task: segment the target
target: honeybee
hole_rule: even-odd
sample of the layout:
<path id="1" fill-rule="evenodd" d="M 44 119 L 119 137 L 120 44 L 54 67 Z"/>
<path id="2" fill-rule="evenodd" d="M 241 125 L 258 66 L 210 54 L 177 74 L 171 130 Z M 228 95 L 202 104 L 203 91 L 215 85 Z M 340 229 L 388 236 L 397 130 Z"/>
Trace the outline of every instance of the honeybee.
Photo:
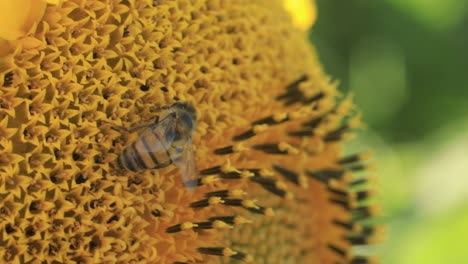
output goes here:
<path id="1" fill-rule="evenodd" d="M 192 192 L 195 186 L 196 172 L 192 139 L 196 123 L 196 113 L 194 107 L 190 104 L 186 102 L 177 102 L 169 106 L 161 107 L 162 111 L 155 122 L 149 124 L 137 126 L 129 129 L 122 127 L 114 126 L 121 130 L 132 132 L 140 129 L 144 129 L 137 139 L 123 149 L 118 158 L 118 163 L 121 168 L 135 172 L 151 169 L 160 169 L 175 164 L 180 170 L 184 183 Z"/>

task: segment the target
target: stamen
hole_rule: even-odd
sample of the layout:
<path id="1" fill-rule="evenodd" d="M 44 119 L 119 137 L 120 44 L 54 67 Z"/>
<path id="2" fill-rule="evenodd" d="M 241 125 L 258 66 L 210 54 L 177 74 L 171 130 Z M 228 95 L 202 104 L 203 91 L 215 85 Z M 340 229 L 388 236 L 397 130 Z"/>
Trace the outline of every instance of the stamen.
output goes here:
<path id="1" fill-rule="evenodd" d="M 221 216 L 219 217 L 212 217 L 208 219 L 208 221 L 192 223 L 193 222 L 186 222 L 169 227 L 166 230 L 167 233 L 175 233 L 191 229 L 195 231 L 199 230 L 208 229 L 222 229 L 231 228 L 235 225 L 245 224 L 247 223 L 251 223 L 251 221 L 239 216 Z"/>
<path id="2" fill-rule="evenodd" d="M 280 197 L 284 198 L 288 200 L 292 200 L 294 197 L 294 195 L 292 193 L 285 190 L 281 189 L 271 186 L 264 186 L 262 185 L 263 188 L 268 191 Z"/>
<path id="3" fill-rule="evenodd" d="M 288 115 L 284 113 L 281 113 L 277 114 L 271 115 L 265 118 L 260 119 L 256 121 L 252 122 L 252 125 L 274 125 L 283 123 L 289 121 Z"/>
<path id="4" fill-rule="evenodd" d="M 244 170 L 240 171 L 232 171 L 227 173 L 223 173 L 219 176 L 223 179 L 236 179 L 249 178 L 255 176 L 255 173 L 252 172 L 248 170 Z"/>
<path id="5" fill-rule="evenodd" d="M 359 115 L 355 117 L 354 117 L 348 122 L 340 127 L 332 131 L 327 133 L 324 138 L 325 142 L 340 141 L 338 140 L 348 139 L 348 138 L 351 134 L 347 133 L 352 129 L 354 129 L 359 127 L 362 126 L 360 122 L 360 117 Z"/>
<path id="6" fill-rule="evenodd" d="M 310 129 L 311 130 L 304 130 L 292 131 L 288 132 L 288 136 L 295 137 L 310 137 L 314 136 L 314 130 Z"/>
<path id="7" fill-rule="evenodd" d="M 286 186 L 283 182 L 277 180 L 272 178 L 268 178 L 257 176 L 250 178 L 253 182 L 255 182 L 259 184 L 266 190 L 274 194 L 284 198 L 291 199 L 293 198 L 293 195 L 289 192 L 285 190 Z"/>
<path id="8" fill-rule="evenodd" d="M 344 258 L 347 256 L 346 251 L 343 249 L 333 244 L 329 244 L 327 245 L 329 249 L 338 255 Z"/>
<path id="9" fill-rule="evenodd" d="M 340 196 L 343 198 L 347 198 L 349 195 L 349 193 L 345 190 L 335 188 L 329 185 L 327 188 L 327 189 L 330 193 L 335 195 Z"/>
<path id="10" fill-rule="evenodd" d="M 307 127 L 313 129 L 317 128 L 320 123 L 325 120 L 326 115 L 330 114 L 328 113 L 326 113 L 321 116 L 317 117 L 303 123 L 302 122 L 302 126 Z"/>
<path id="11" fill-rule="evenodd" d="M 219 229 L 232 228 L 232 226 L 231 226 L 226 223 L 219 220 L 214 220 L 216 221 L 199 222 L 195 224 L 197 225 L 192 229 L 196 230 L 209 229 Z"/>
<path id="12" fill-rule="evenodd" d="M 179 232 L 183 230 L 191 229 L 198 226 L 198 225 L 190 222 L 183 222 L 185 223 L 178 224 L 167 228 L 166 231 L 168 233 L 174 233 Z"/>
<path id="13" fill-rule="evenodd" d="M 354 223 L 349 221 L 349 222 L 340 221 L 340 220 L 335 219 L 331 221 L 333 224 L 343 228 L 349 231 L 357 231 L 355 230 L 359 229 L 358 225 Z"/>
<path id="14" fill-rule="evenodd" d="M 224 216 L 210 217 L 209 220 L 212 221 L 219 220 L 231 225 L 237 225 L 241 224 L 252 223 L 252 221 L 240 216 L 232 215 L 234 216 Z"/>
<path id="15" fill-rule="evenodd" d="M 279 173 L 285 178 L 290 181 L 298 185 L 299 183 L 299 174 L 298 174 L 293 171 L 287 169 L 278 165 L 272 165 L 273 169 Z"/>
<path id="16" fill-rule="evenodd" d="M 346 210 L 351 210 L 349 209 L 356 207 L 352 205 L 348 199 L 335 199 L 331 198 L 330 197 L 329 202 L 337 205 L 340 206 Z"/>
<path id="17" fill-rule="evenodd" d="M 325 97 L 325 94 L 323 92 L 319 92 L 319 93 L 307 99 L 303 100 L 302 101 L 303 104 L 310 104 L 314 102 L 318 101 Z"/>
<path id="18" fill-rule="evenodd" d="M 224 200 L 220 197 L 218 197 L 214 196 L 209 198 L 200 200 L 195 202 L 190 203 L 190 207 L 195 208 L 201 208 L 222 203 L 224 203 Z"/>
<path id="19" fill-rule="evenodd" d="M 239 170 L 232 166 L 230 162 L 230 161 L 229 159 L 226 163 L 226 164 L 221 167 L 221 171 L 222 173 L 239 172 Z"/>
<path id="20" fill-rule="evenodd" d="M 364 176 L 357 179 L 355 179 L 348 183 L 348 186 L 353 187 L 354 189 L 354 187 L 362 185 L 375 184 L 377 181 L 374 176 L 370 175 L 372 176 Z"/>
<path id="21" fill-rule="evenodd" d="M 353 222 L 357 222 L 365 220 L 371 218 L 375 216 L 380 212 L 380 208 L 374 205 L 369 205 L 367 206 L 363 206 L 354 208 L 351 210 L 352 218 Z"/>
<path id="22" fill-rule="evenodd" d="M 353 166 L 347 168 L 348 171 L 358 172 L 359 171 L 370 171 L 375 169 L 375 166 L 372 164 L 357 164 Z"/>
<path id="23" fill-rule="evenodd" d="M 370 197 L 372 197 L 376 195 L 376 191 L 374 190 L 361 190 L 363 191 L 358 191 L 353 194 L 356 196 L 356 200 L 359 202 L 366 200 Z"/>
<path id="24" fill-rule="evenodd" d="M 268 215 L 272 214 L 273 212 L 271 208 L 265 208 L 255 204 L 255 201 L 251 200 L 233 199 L 225 199 L 224 202 L 225 205 L 233 206 L 238 207 L 242 207 L 254 213 Z"/>
<path id="25" fill-rule="evenodd" d="M 217 174 L 221 173 L 221 166 L 213 166 L 215 167 L 208 168 L 203 170 L 198 173 L 201 175 L 208 175 Z"/>
<path id="26" fill-rule="evenodd" d="M 266 208 L 255 204 L 255 201 L 251 200 L 246 200 L 234 198 L 227 198 L 223 199 L 220 197 L 214 196 L 209 198 L 197 201 L 190 204 L 190 207 L 195 208 L 202 208 L 207 207 L 211 205 L 223 204 L 229 206 L 242 207 L 254 213 L 267 215 L 271 216 L 275 214 L 271 208 Z"/>
<path id="27" fill-rule="evenodd" d="M 346 132 L 349 132 L 350 127 L 346 124 L 346 125 L 340 127 L 332 131 L 327 133 L 324 137 L 324 141 L 329 142 L 337 141 L 342 140 L 342 139 Z"/>
<path id="28" fill-rule="evenodd" d="M 364 245 L 369 244 L 369 240 L 367 236 L 363 235 L 349 235 L 351 236 L 347 236 L 343 238 L 350 243 L 352 245 Z"/>
<path id="29" fill-rule="evenodd" d="M 233 137 L 232 140 L 235 141 L 240 141 L 248 139 L 268 129 L 268 125 L 266 124 L 263 124 L 259 125 L 254 125 L 253 128 L 239 135 Z"/>
<path id="30" fill-rule="evenodd" d="M 346 156 L 337 161 L 339 162 L 337 163 L 344 165 L 351 163 L 359 162 L 368 160 L 372 155 L 373 154 L 369 151 L 366 152 L 360 153 L 359 153 Z"/>
<path id="31" fill-rule="evenodd" d="M 252 257 L 244 253 L 235 251 L 229 248 L 223 247 L 200 247 L 196 249 L 198 250 L 197 251 L 203 254 L 220 256 L 229 257 L 239 260 L 247 262 L 251 262 L 253 260 Z"/>
<path id="32" fill-rule="evenodd" d="M 237 198 L 246 195 L 246 194 L 247 193 L 240 189 L 234 189 L 230 190 L 224 190 L 216 191 L 205 193 L 205 197 L 207 197 L 207 198 L 215 196 L 223 198 L 230 197 L 235 197 Z"/>
<path id="33" fill-rule="evenodd" d="M 305 74 L 298 79 L 293 82 L 287 86 L 286 91 L 285 93 L 276 97 L 275 99 L 279 101 L 284 99 L 290 101 L 292 97 L 294 99 L 301 96 L 302 94 L 300 90 L 299 89 L 299 84 L 303 82 L 308 80 L 310 78 Z"/>
<path id="34" fill-rule="evenodd" d="M 380 261 L 378 261 L 372 257 L 366 256 L 357 256 L 353 257 L 350 263 L 351 264 L 375 264 L 379 262 Z"/>
<path id="35" fill-rule="evenodd" d="M 297 92 L 288 98 L 286 102 L 284 104 L 285 106 L 289 106 L 295 103 L 300 103 L 304 105 L 307 105 L 318 101 L 325 97 L 325 94 L 321 91 L 318 93 L 312 96 L 304 94 L 303 92 L 299 90 L 299 92 Z"/>
<path id="36" fill-rule="evenodd" d="M 278 185 L 278 181 L 276 179 L 272 178 L 268 178 L 257 176 L 250 178 L 252 181 L 258 183 L 263 186 L 269 186 L 278 188 L 277 183 Z"/>
<path id="37" fill-rule="evenodd" d="M 256 176 L 268 177 L 272 177 L 274 174 L 274 172 L 270 170 L 266 169 L 261 169 L 257 172 L 259 173 L 256 173 Z"/>
<path id="38" fill-rule="evenodd" d="M 368 181 L 368 179 L 366 178 L 360 178 L 362 179 L 358 179 L 351 182 L 349 184 L 350 187 L 354 187 L 360 185 L 366 184 Z"/>
<path id="39" fill-rule="evenodd" d="M 254 145 L 253 148 L 257 150 L 262 151 L 269 154 L 278 154 L 282 155 L 293 154 L 297 154 L 299 151 L 295 148 L 288 144 L 284 142 L 279 142 L 281 143 L 273 143 Z"/>
<path id="40" fill-rule="evenodd" d="M 323 169 L 325 170 L 311 171 L 307 170 L 305 171 L 306 175 L 307 175 L 324 183 L 326 183 L 331 179 L 340 179 L 344 176 L 345 172 L 346 171 L 340 170 L 327 170 Z"/>
<path id="41" fill-rule="evenodd" d="M 214 153 L 218 155 L 223 155 L 235 153 L 244 151 L 249 149 L 245 147 L 240 143 L 237 144 L 220 148 L 214 150 Z"/>

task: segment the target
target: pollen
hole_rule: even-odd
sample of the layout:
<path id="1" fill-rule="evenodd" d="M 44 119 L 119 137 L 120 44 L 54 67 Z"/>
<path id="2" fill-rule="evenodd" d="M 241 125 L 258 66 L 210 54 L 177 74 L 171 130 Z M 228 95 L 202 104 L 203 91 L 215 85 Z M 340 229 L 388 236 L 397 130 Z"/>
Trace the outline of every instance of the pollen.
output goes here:
<path id="1" fill-rule="evenodd" d="M 350 97 L 337 91 L 337 83 L 324 73 L 304 32 L 294 27 L 290 13 L 284 9 L 283 1 L 217 0 L 127 0 L 94 0 L 40 1 L 22 0 L 0 4 L 11 7 L 0 19 L 0 144 L 0 262 L 23 263 L 186 263 L 374 263 L 375 258 L 355 249 L 377 243 L 385 234 L 373 221 L 381 212 L 373 198 L 376 194 L 374 168 L 370 151 L 344 152 L 341 146 L 362 128 L 361 115 Z M 124 148 L 133 143 L 148 126 L 156 123 L 163 108 L 177 102 L 189 102 L 196 110 L 196 129 L 190 145 L 194 150 L 194 158 L 183 162 L 196 165 L 196 171 L 188 182 L 182 175 L 183 169 L 173 164 L 161 169 L 148 169 L 136 173 L 119 167 L 118 158 Z"/>

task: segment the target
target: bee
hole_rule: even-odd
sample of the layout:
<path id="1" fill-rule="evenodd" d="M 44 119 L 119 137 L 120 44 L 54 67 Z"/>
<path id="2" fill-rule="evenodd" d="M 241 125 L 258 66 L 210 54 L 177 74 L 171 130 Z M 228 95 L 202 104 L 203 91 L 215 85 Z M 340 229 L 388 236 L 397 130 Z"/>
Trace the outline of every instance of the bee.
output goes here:
<path id="1" fill-rule="evenodd" d="M 135 141 L 125 147 L 120 154 L 118 158 L 118 163 L 120 167 L 129 171 L 138 172 L 150 169 L 159 169 L 164 168 L 172 164 L 179 168 L 185 185 L 192 191 L 195 185 L 196 174 L 196 170 L 192 140 L 196 124 L 196 112 L 194 107 L 190 104 L 186 102 L 177 102 L 169 106 L 165 106 L 161 107 L 162 113 L 157 117 L 155 122 L 130 128 L 126 128 L 118 126 L 113 126 L 121 130 L 132 132 L 140 129 L 144 129 Z"/>

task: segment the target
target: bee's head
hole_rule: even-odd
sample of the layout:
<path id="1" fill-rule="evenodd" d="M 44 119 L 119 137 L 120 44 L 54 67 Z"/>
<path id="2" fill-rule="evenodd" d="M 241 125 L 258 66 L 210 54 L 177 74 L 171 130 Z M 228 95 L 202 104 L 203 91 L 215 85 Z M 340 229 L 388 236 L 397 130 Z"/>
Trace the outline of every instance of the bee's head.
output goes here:
<path id="1" fill-rule="evenodd" d="M 195 114 L 195 110 L 193 106 L 190 103 L 186 102 L 176 102 L 172 104 L 172 107 L 176 109 L 187 111 L 187 112 Z"/>
<path id="2" fill-rule="evenodd" d="M 187 102 L 176 102 L 170 107 L 172 108 L 178 112 L 178 118 L 190 129 L 194 128 L 195 126 L 196 116 L 196 112 L 195 108 L 189 103 Z"/>

